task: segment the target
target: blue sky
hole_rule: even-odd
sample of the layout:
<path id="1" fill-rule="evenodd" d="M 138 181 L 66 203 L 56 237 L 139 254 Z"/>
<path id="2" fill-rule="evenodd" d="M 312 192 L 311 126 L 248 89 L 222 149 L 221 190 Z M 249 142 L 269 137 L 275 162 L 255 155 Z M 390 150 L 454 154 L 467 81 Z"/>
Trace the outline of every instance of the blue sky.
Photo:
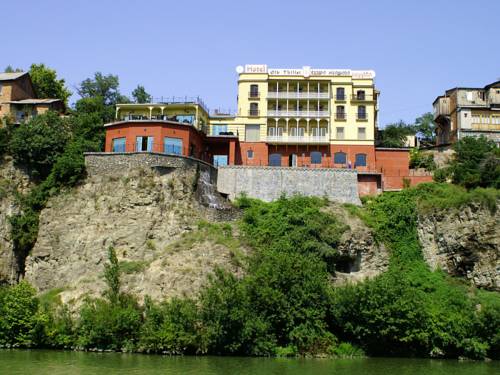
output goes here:
<path id="1" fill-rule="evenodd" d="M 377 72 L 376 85 L 381 92 L 380 125 L 400 120 L 411 121 L 421 114 L 431 110 L 432 101 L 446 89 L 457 86 L 482 86 L 500 78 L 500 50 L 498 46 L 500 6 L 500 0 L 437 0 L 295 1 L 252 0 L 242 1 L 193 0 L 175 1 L 144 0 L 116 1 L 11 0 L 3 2 L 1 7 L 3 38 L 0 51 L 0 70 L 9 65 L 28 69 L 32 62 L 42 62 L 57 70 L 71 88 L 97 71 L 119 75 L 122 94 L 129 95 L 137 84 L 142 84 L 154 96 L 201 95 L 210 108 L 236 108 L 237 75 L 234 68 L 238 65 L 264 63 L 276 68 L 297 67 L 372 69 Z"/>

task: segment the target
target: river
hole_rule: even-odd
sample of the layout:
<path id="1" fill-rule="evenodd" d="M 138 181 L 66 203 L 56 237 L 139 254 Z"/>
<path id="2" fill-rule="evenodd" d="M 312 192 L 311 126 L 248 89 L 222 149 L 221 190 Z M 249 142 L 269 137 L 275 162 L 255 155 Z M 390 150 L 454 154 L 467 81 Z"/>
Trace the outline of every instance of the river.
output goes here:
<path id="1" fill-rule="evenodd" d="M 92 353 L 37 350 L 0 350 L 0 374 L 5 375 L 29 374 L 44 375 L 56 375 L 69 374 L 74 375 L 93 374 L 98 375 L 127 374 L 136 374 L 189 375 L 193 374 L 214 375 L 236 374 L 241 375 L 267 374 L 276 375 L 323 375 L 330 374 L 341 375 L 345 374 L 376 375 L 449 375 L 475 375 L 500 374 L 500 361 L 482 362 L 445 360 L 377 358 L 357 359 L 280 359 L 229 357 L 174 357 L 151 355 L 108 353 Z"/>

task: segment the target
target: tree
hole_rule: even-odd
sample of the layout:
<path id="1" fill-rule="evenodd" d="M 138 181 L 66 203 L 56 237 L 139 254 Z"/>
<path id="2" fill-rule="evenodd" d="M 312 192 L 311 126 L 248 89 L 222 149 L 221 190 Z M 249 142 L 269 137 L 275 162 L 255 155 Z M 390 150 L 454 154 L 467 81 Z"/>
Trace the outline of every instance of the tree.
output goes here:
<path id="1" fill-rule="evenodd" d="M 62 154 L 71 135 L 69 127 L 66 119 L 60 117 L 55 113 L 51 111 L 35 117 L 26 123 L 14 129 L 9 145 L 9 149 L 15 161 L 29 168 L 35 177 L 45 178 L 49 174 L 52 167 L 58 157 Z"/>
<path id="2" fill-rule="evenodd" d="M 119 88 L 119 80 L 118 76 L 109 74 L 110 75 L 105 76 L 100 72 L 96 72 L 93 79 L 88 78 L 81 82 L 80 86 L 77 89 L 78 94 L 83 98 L 100 98 L 105 106 L 111 105 L 115 105 L 120 97 Z"/>
<path id="3" fill-rule="evenodd" d="M 72 93 L 65 87 L 65 79 L 57 79 L 57 75 L 56 71 L 47 67 L 43 64 L 32 64 L 29 71 L 35 93 L 38 98 L 56 98 L 62 100 L 65 104 Z"/>
<path id="4" fill-rule="evenodd" d="M 406 136 L 415 134 L 415 130 L 412 126 L 407 124 L 402 121 L 398 121 L 400 122 L 387 125 L 385 127 L 381 132 L 380 142 L 380 146 L 387 147 L 392 147 L 397 148 L 404 147 L 406 143 Z"/>
<path id="5" fill-rule="evenodd" d="M 414 128 L 416 132 L 419 139 L 423 142 L 430 144 L 435 144 L 435 124 L 433 120 L 433 113 L 427 112 L 421 116 L 416 119 L 415 122 Z"/>
<path id="6" fill-rule="evenodd" d="M 452 174 L 452 179 L 454 183 L 461 185 L 467 188 L 498 186 L 500 185 L 500 151 L 496 146 L 495 142 L 483 136 L 479 137 L 465 137 L 456 142 L 453 147 L 455 154 L 450 167 Z"/>
<path id="7" fill-rule="evenodd" d="M 134 98 L 136 103 L 146 103 L 150 102 L 152 98 L 150 94 L 147 93 L 143 85 L 139 85 L 133 90 L 132 95 L 133 99 Z"/>
<path id="8" fill-rule="evenodd" d="M 22 72 L 24 71 L 20 68 L 15 68 L 15 69 L 10 65 L 9 65 L 5 68 L 4 72 L 7 73 Z"/>

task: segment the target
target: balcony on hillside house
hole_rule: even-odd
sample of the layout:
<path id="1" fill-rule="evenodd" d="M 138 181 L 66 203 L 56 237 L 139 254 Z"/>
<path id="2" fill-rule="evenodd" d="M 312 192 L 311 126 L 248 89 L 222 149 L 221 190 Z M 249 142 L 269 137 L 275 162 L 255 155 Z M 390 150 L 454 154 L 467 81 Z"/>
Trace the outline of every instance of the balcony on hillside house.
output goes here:
<path id="1" fill-rule="evenodd" d="M 447 118 L 450 114 L 450 97 L 446 97 L 442 96 L 443 97 L 439 97 L 434 101 L 433 106 L 433 112 L 434 120 L 438 120 L 440 118 Z"/>

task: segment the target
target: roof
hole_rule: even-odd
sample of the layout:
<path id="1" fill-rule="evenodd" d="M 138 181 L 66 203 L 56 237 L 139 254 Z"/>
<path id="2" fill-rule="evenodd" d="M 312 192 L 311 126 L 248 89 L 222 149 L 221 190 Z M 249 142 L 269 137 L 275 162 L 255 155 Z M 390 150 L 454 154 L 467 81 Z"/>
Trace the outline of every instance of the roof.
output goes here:
<path id="1" fill-rule="evenodd" d="M 486 90 L 492 87 L 494 87 L 499 86 L 500 88 L 500 80 L 496 80 L 498 81 L 489 84 L 485 86 L 485 88 Z"/>
<path id="2" fill-rule="evenodd" d="M 6 81 L 15 80 L 29 73 L 27 72 L 14 72 L 10 73 L 0 73 L 0 81 Z"/>
<path id="3" fill-rule="evenodd" d="M 33 105 L 40 104 L 50 104 L 56 102 L 62 102 L 62 100 L 58 99 L 37 99 L 29 98 L 31 99 L 26 99 L 15 101 L 9 101 L 5 103 L 14 104 L 35 104 Z"/>

